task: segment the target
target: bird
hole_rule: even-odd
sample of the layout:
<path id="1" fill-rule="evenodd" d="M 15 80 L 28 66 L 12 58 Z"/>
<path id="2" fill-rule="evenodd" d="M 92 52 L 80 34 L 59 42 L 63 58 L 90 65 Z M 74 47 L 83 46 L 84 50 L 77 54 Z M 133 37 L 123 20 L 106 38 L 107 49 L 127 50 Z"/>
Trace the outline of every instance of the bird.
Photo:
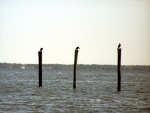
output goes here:
<path id="1" fill-rule="evenodd" d="M 121 46 L 121 44 L 119 42 L 118 48 L 122 47 Z"/>
<path id="2" fill-rule="evenodd" d="M 43 48 L 40 48 L 40 52 L 42 52 Z"/>
<path id="3" fill-rule="evenodd" d="M 76 50 L 81 49 L 78 47 L 76 47 Z"/>

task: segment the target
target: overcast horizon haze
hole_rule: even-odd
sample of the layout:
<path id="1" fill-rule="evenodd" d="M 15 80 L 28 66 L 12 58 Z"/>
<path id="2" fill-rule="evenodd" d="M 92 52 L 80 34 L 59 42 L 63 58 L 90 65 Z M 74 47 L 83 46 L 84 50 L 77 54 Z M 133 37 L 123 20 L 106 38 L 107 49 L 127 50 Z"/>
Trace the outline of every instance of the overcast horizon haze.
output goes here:
<path id="1" fill-rule="evenodd" d="M 150 0 L 78 0 L 74 1 L 70 0 L 0 0 L 0 62 L 12 63 L 33 64 L 38 64 L 38 52 L 42 46 L 43 48 L 43 64 L 74 64 L 74 51 L 77 46 L 81 48 L 78 55 L 78 64 L 117 65 L 117 47 L 119 43 L 121 43 L 122 53 L 122 65 L 150 65 Z"/>

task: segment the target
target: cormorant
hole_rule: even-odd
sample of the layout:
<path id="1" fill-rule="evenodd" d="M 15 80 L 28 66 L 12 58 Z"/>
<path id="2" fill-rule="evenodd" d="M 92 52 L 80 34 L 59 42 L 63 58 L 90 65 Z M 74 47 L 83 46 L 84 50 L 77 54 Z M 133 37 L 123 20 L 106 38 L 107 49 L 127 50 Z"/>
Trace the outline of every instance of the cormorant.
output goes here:
<path id="1" fill-rule="evenodd" d="M 81 48 L 77 47 L 76 46 L 76 50 Z"/>
<path id="2" fill-rule="evenodd" d="M 121 46 L 121 44 L 119 42 L 118 48 L 122 47 Z"/>
<path id="3" fill-rule="evenodd" d="M 40 53 L 43 49 L 44 48 L 40 48 Z"/>

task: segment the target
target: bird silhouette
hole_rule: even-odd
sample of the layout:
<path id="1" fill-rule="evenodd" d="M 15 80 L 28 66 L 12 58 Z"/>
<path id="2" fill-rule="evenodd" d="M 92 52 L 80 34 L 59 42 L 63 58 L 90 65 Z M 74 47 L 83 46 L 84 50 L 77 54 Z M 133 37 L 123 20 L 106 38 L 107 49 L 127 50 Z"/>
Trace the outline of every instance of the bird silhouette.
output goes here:
<path id="1" fill-rule="evenodd" d="M 121 44 L 119 42 L 118 48 L 122 47 L 121 46 Z"/>
<path id="2" fill-rule="evenodd" d="M 76 50 L 81 49 L 78 47 L 76 47 Z"/>
<path id="3" fill-rule="evenodd" d="M 43 48 L 40 48 L 40 52 L 42 52 Z"/>

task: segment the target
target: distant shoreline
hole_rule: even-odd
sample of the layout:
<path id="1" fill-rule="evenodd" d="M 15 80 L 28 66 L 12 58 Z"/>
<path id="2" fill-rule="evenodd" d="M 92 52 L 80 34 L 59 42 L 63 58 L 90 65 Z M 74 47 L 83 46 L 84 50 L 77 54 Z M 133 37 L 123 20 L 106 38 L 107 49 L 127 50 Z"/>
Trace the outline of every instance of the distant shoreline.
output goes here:
<path id="1" fill-rule="evenodd" d="M 24 63 L 26 64 L 20 63 L 10 63 L 4 62 L 0 62 L 0 66 L 2 64 L 8 64 L 12 65 L 10 64 L 17 65 L 39 65 L 36 63 Z M 116 62 L 116 65 L 114 64 L 77 64 L 80 65 L 89 65 L 87 66 L 92 65 L 103 66 L 116 66 L 118 64 Z M 75 65 L 73 64 L 64 64 L 54 63 L 50 63 L 48 64 L 42 64 L 45 65 Z M 124 66 L 150 66 L 150 65 L 121 65 Z"/>
<path id="2" fill-rule="evenodd" d="M 0 63 L 0 69 L 33 69 L 38 70 L 38 64 L 23 64 L 19 63 L 21 64 L 15 63 Z M 117 69 L 117 65 L 107 65 L 91 64 L 78 64 L 78 69 L 82 70 L 86 70 L 90 69 L 95 70 L 115 70 Z M 43 64 L 43 69 L 50 69 L 48 70 L 55 69 L 61 69 L 65 70 L 66 69 L 71 69 L 72 71 L 73 67 L 73 64 Z M 122 70 L 126 70 L 128 71 L 133 70 L 137 71 L 135 70 L 140 71 L 150 71 L 150 65 L 146 66 L 148 65 L 122 65 Z"/>

